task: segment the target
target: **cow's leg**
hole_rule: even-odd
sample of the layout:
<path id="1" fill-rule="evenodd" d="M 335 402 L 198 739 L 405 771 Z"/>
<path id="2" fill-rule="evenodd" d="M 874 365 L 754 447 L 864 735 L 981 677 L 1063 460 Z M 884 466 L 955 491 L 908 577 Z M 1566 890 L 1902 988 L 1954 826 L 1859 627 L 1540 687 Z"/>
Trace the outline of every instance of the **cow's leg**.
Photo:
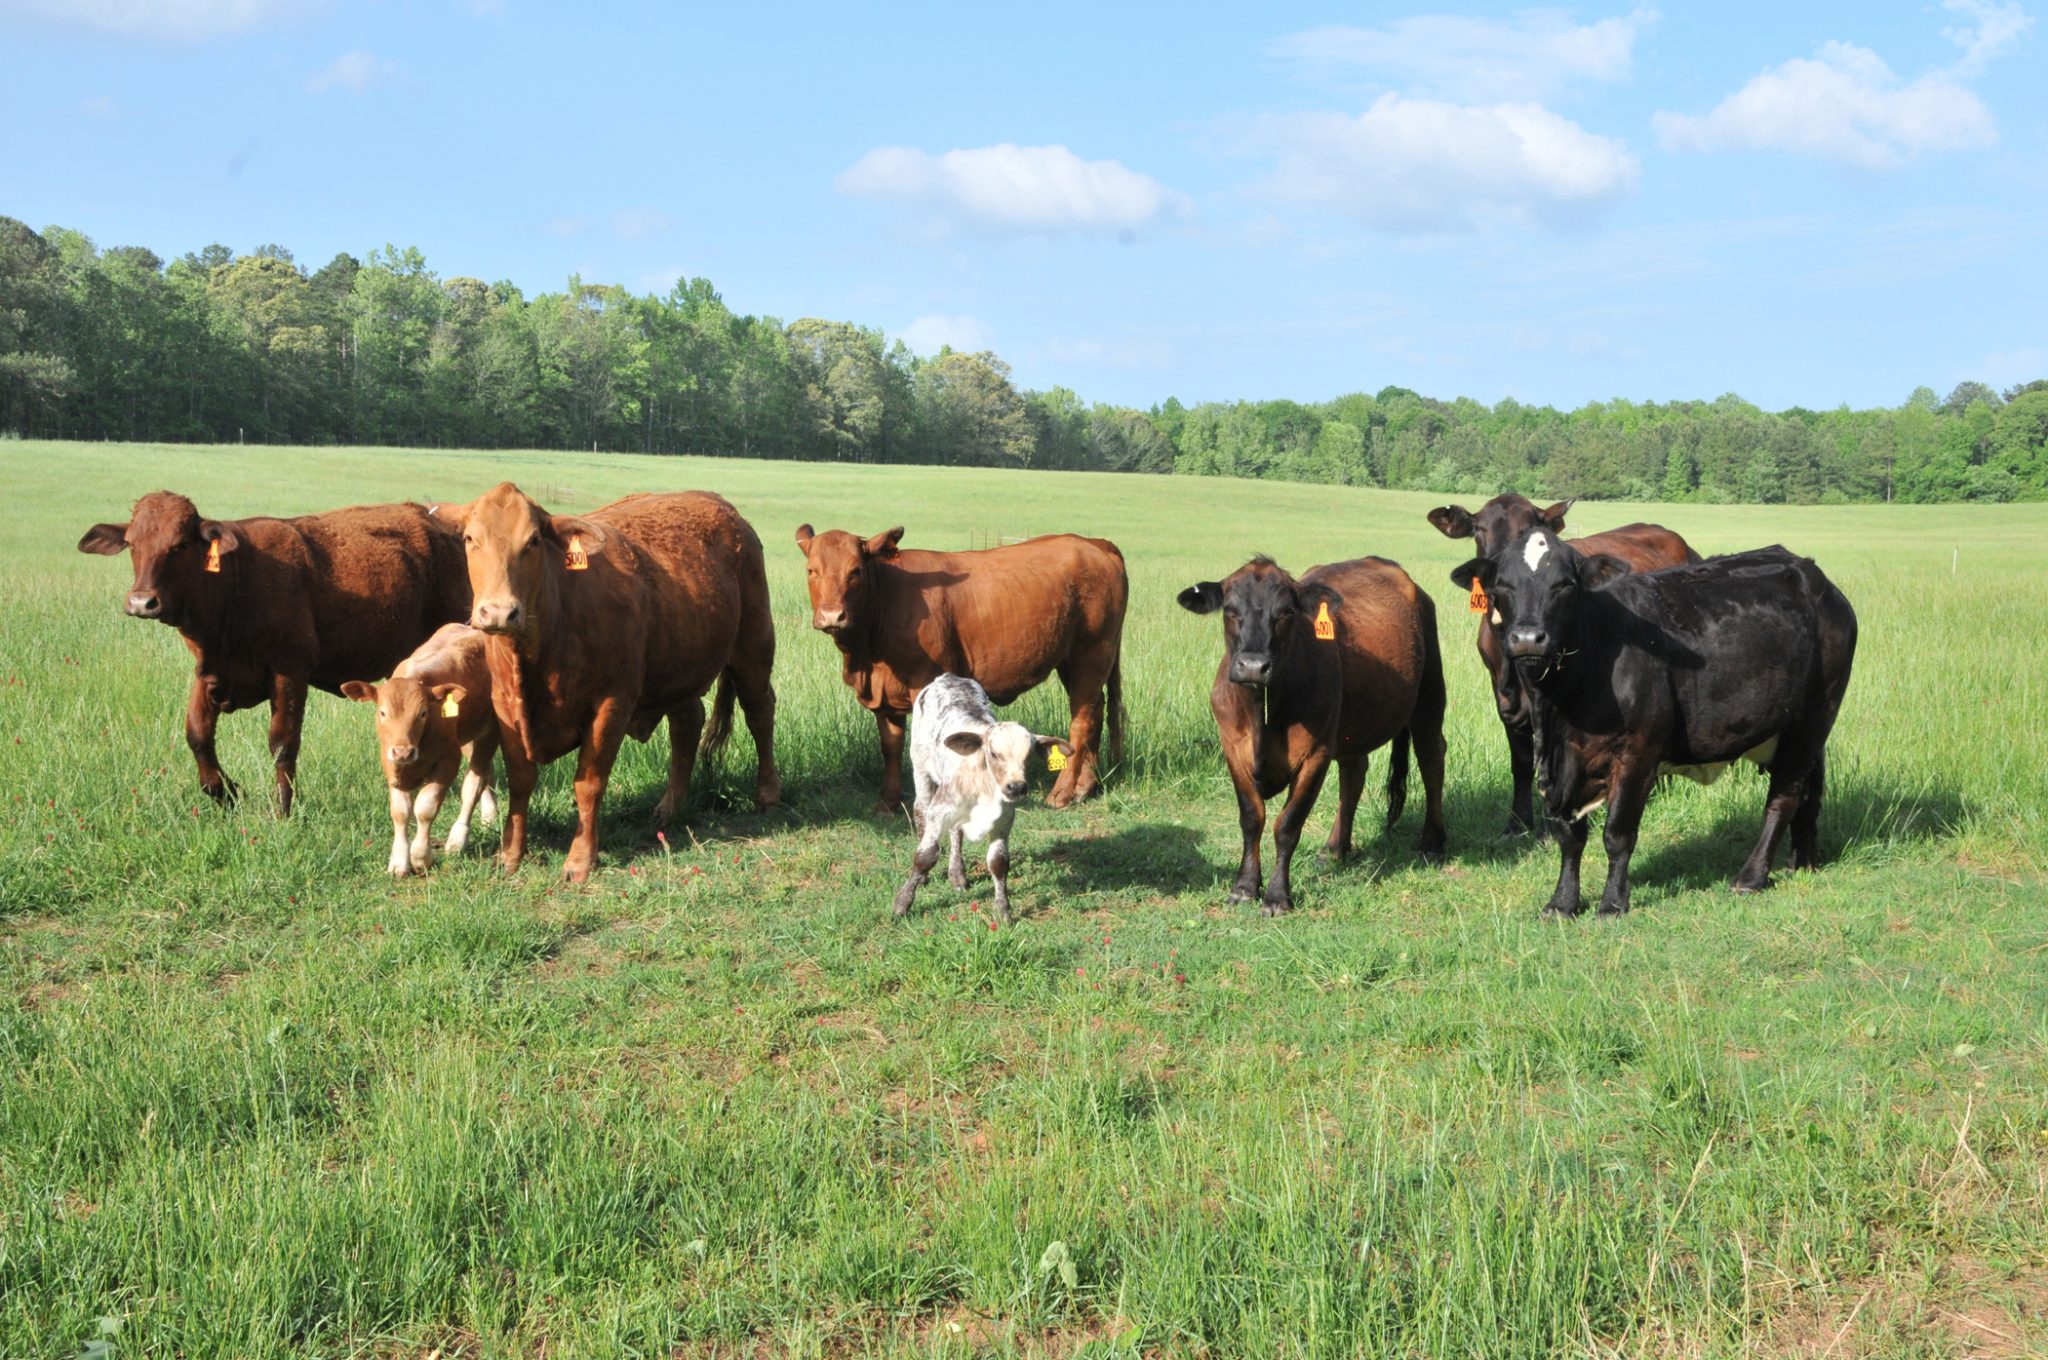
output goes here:
<path id="1" fill-rule="evenodd" d="M 1553 826 L 1560 854 L 1560 872 L 1552 897 L 1543 910 L 1544 916 L 1568 918 L 1577 916 L 1582 908 L 1580 893 L 1580 866 L 1589 830 L 1583 817 L 1569 819 Z"/>
<path id="2" fill-rule="evenodd" d="M 1446 744 L 1440 723 L 1427 732 L 1417 728 L 1412 733 L 1415 761 L 1423 781 L 1425 796 L 1425 822 L 1418 844 L 1418 855 L 1432 865 L 1442 859 L 1447 842 L 1447 832 L 1443 815 L 1443 796 L 1445 777 Z"/>
<path id="3" fill-rule="evenodd" d="M 305 680 L 279 674 L 273 677 L 269 746 L 275 766 L 276 803 L 279 816 L 288 816 L 292 807 L 296 767 L 308 686 Z"/>
<path id="4" fill-rule="evenodd" d="M 764 622 L 760 639 L 743 636 L 735 645 L 734 658 L 728 670 L 757 752 L 757 786 L 755 800 L 757 810 L 764 810 L 780 802 L 782 786 L 774 751 L 774 730 L 778 699 L 770 680 L 774 658 L 773 629 Z"/>
<path id="5" fill-rule="evenodd" d="M 1630 906 L 1628 873 L 1642 815 L 1655 781 L 1655 763 L 1646 761 L 1614 772 L 1610 778 L 1610 790 L 1603 833 L 1603 844 L 1608 860 L 1608 873 L 1598 911 L 1604 917 L 1628 912 Z"/>
<path id="6" fill-rule="evenodd" d="M 1306 760 L 1297 772 L 1285 806 L 1274 822 L 1275 871 L 1263 894 L 1261 915 L 1276 916 L 1292 910 L 1290 869 L 1301 831 L 1314 805 L 1330 764 L 1329 758 L 1325 755 Z"/>
<path id="7" fill-rule="evenodd" d="M 1339 801 L 1336 818 L 1323 853 L 1325 858 L 1339 862 L 1351 854 L 1356 807 L 1361 797 L 1369 762 L 1369 755 L 1361 754 L 1342 758 L 1336 762 L 1339 775 Z"/>
<path id="8" fill-rule="evenodd" d="M 1069 746 L 1073 749 L 1047 798 L 1048 805 L 1059 809 L 1086 798 L 1099 788 L 1099 748 L 1103 719 L 1103 698 L 1107 667 L 1070 661 L 1056 669 L 1070 701 Z"/>
<path id="9" fill-rule="evenodd" d="M 1236 793 L 1239 811 L 1242 848 L 1240 869 L 1226 900 L 1230 904 L 1244 903 L 1259 897 L 1261 889 L 1260 847 L 1265 821 L 1265 800 L 1255 789 L 1243 783 L 1236 783 Z"/>
<path id="10" fill-rule="evenodd" d="M 408 832 L 413 800 L 412 793 L 390 786 L 388 802 L 394 835 L 387 862 L 388 872 L 395 877 L 405 877 L 410 869 L 410 860 L 408 852 Z"/>
<path id="11" fill-rule="evenodd" d="M 423 785 L 414 798 L 413 811 L 416 827 L 410 849 L 410 860 L 414 871 L 424 873 L 431 867 L 434 858 L 431 838 L 433 825 L 449 787 L 446 783 L 430 782 Z"/>
<path id="12" fill-rule="evenodd" d="M 217 760 L 215 734 L 221 710 L 213 701 L 203 678 L 195 675 L 188 699 L 186 718 L 186 740 L 194 758 L 201 790 L 217 803 L 230 804 L 238 798 L 238 789 L 234 782 L 226 777 Z"/>
<path id="13" fill-rule="evenodd" d="M 991 835 L 986 858 L 986 863 L 994 884 L 994 913 L 997 921 L 1007 925 L 1011 920 L 1010 902 L 1007 886 L 1010 859 L 1007 841 L 1007 828 L 1000 828 Z"/>
<path id="14" fill-rule="evenodd" d="M 1512 784 L 1511 809 L 1502 834 L 1504 838 L 1519 837 L 1542 829 L 1533 808 L 1534 759 L 1533 736 L 1530 729 L 1503 715 L 1502 722 L 1509 750 Z"/>
<path id="15" fill-rule="evenodd" d="M 1787 750 L 1794 743 L 1788 738 L 1782 738 L 1777 756 L 1772 760 L 1764 819 L 1759 839 L 1731 885 L 1738 894 L 1765 891 L 1771 884 L 1770 872 L 1779 842 L 1789 823 L 1793 822 L 1807 796 L 1806 764 L 1800 761 L 1797 749 Z"/>
<path id="16" fill-rule="evenodd" d="M 1824 791 L 1825 759 L 1824 753 L 1816 758 L 1807 776 L 1804 796 L 1791 822 L 1791 846 L 1790 869 L 1797 870 L 1818 868 L 1820 862 L 1817 827 Z"/>
<path id="17" fill-rule="evenodd" d="M 702 699 L 690 699 L 670 710 L 667 716 L 671 745 L 669 778 L 666 790 L 652 815 L 655 829 L 664 829 L 677 810 L 686 804 L 705 716 Z"/>
<path id="18" fill-rule="evenodd" d="M 507 798 L 499 861 L 505 872 L 516 871 L 523 860 L 529 802 L 538 778 L 539 768 L 515 741 L 504 744 L 503 751 L 506 768 Z"/>
<path id="19" fill-rule="evenodd" d="M 472 820 L 482 800 L 483 818 L 487 823 L 495 817 L 495 800 L 491 794 L 492 764 L 496 742 L 494 736 L 481 736 L 466 751 L 467 763 L 456 819 L 447 838 L 445 849 L 449 857 L 464 853 Z"/>
<path id="20" fill-rule="evenodd" d="M 599 848 L 599 813 L 612 766 L 627 727 L 615 701 L 602 702 L 582 741 L 574 787 L 578 816 L 578 829 L 563 867 L 563 876 L 568 882 L 585 882 L 596 865 Z M 678 744 L 694 753 L 696 734 L 693 730 L 690 742 Z M 695 707 L 701 719 L 701 704 Z"/>
<path id="21" fill-rule="evenodd" d="M 875 809 L 877 813 L 892 814 L 902 810 L 902 749 L 905 737 L 905 716 L 878 708 L 875 713 L 884 765 L 882 789 Z"/>
<path id="22" fill-rule="evenodd" d="M 900 917 L 908 913 L 918 890 L 927 882 L 932 869 L 938 863 L 942 837 L 936 819 L 931 819 L 923 830 L 913 861 L 913 871 L 896 896 L 893 907 L 893 915 Z"/>
<path id="23" fill-rule="evenodd" d="M 948 868 L 949 883 L 957 890 L 965 890 L 967 886 L 963 857 L 964 841 L 964 828 L 956 826 L 951 835 Z"/>

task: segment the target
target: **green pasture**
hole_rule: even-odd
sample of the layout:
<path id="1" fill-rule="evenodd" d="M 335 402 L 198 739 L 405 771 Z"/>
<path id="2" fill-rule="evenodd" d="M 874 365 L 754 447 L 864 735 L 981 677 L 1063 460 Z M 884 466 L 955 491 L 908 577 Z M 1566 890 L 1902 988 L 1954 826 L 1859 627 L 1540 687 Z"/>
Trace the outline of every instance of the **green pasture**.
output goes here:
<path id="1" fill-rule="evenodd" d="M 1739 900 L 1725 888 L 1755 834 L 1763 787 L 1754 771 L 1662 791 L 1646 816 L 1629 918 L 1539 921 L 1557 867 L 1550 847 L 1500 842 L 1508 772 L 1452 568 L 1464 555 L 1423 521 L 1436 496 L 1233 481 L 563 454 L 0 443 L 0 1356 L 1688 1356 L 2016 1356 L 2048 1352 L 2048 680 L 2048 508 L 1580 506 L 1575 532 L 1658 518 L 1710 553 L 1778 542 L 1817 559 L 1859 610 L 1860 657 L 1830 756 L 1824 868 Z M 388 823 L 367 710 L 321 694 L 310 702 L 295 816 L 270 815 L 261 713 L 222 721 L 222 763 L 255 797 L 222 812 L 199 796 L 180 728 L 190 660 L 172 630 L 122 616 L 129 566 L 72 550 L 84 528 L 166 485 L 220 518 L 400 498 L 463 500 L 508 477 L 555 509 L 586 511 L 627 490 L 709 488 L 731 497 L 766 542 L 777 615 L 783 809 L 755 815 L 744 728 L 663 847 L 646 826 L 665 774 L 664 736 L 623 754 L 607 801 L 601 870 L 582 888 L 556 878 L 573 819 L 566 767 L 543 778 L 526 868 L 496 873 L 494 828 L 423 881 L 385 877 Z M 936 879 L 906 923 L 887 914 L 913 847 L 907 821 L 869 815 L 880 768 L 872 729 L 809 620 L 794 530 L 804 520 L 953 549 L 1068 528 L 1117 540 L 1133 579 L 1125 658 L 1129 758 L 1096 802 L 1018 819 L 1012 930 L 985 925 L 985 879 L 961 896 Z M 1174 607 L 1180 586 L 1224 574 L 1258 550 L 1293 568 L 1369 552 L 1397 558 L 1437 598 L 1450 691 L 1447 863 L 1413 861 L 1420 809 L 1341 867 L 1299 862 L 1297 914 L 1275 922 L 1221 903 L 1238 855 L 1234 808 L 1205 703 L 1221 627 Z M 1056 685 L 1012 710 L 1041 730 L 1065 730 Z M 1319 846 L 1334 808 L 1334 780 L 1303 844 Z M 1360 829 L 1379 826 L 1376 771 Z"/>

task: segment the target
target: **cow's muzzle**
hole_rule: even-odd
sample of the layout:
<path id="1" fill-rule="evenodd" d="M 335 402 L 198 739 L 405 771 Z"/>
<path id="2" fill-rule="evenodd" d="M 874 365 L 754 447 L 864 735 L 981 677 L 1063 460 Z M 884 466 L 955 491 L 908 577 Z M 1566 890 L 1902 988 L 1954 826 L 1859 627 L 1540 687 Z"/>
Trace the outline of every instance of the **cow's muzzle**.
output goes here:
<path id="1" fill-rule="evenodd" d="M 418 746 L 411 744 L 394 745 L 387 748 L 387 755 L 393 765 L 402 768 L 410 765 L 417 761 L 419 754 Z"/>
<path id="2" fill-rule="evenodd" d="M 477 601 L 472 609 L 471 625 L 482 632 L 500 635 L 515 632 L 521 626 L 524 616 L 520 603 L 512 600 Z"/>
<path id="3" fill-rule="evenodd" d="M 1006 783 L 1003 790 L 1006 801 L 1015 802 L 1022 800 L 1028 794 L 1028 786 L 1025 781 L 1019 780 Z"/>
<path id="4" fill-rule="evenodd" d="M 814 611 L 813 628 L 830 635 L 836 635 L 847 628 L 848 622 L 846 611 L 842 609 L 830 611 L 820 610 Z"/>
<path id="5" fill-rule="evenodd" d="M 1553 650 L 1551 636 L 1542 627 L 1518 626 L 1509 629 L 1504 640 L 1507 656 L 1518 662 L 1548 660 Z"/>
<path id="6" fill-rule="evenodd" d="M 1260 686 L 1265 686 L 1271 683 L 1273 671 L 1272 657 L 1266 654 L 1239 653 L 1231 659 L 1230 678 L 1233 683 Z"/>
<path id="7" fill-rule="evenodd" d="M 155 591 L 137 590 L 130 593 L 125 604 L 125 611 L 128 615 L 139 618 L 156 619 L 161 617 L 163 611 L 161 598 Z"/>

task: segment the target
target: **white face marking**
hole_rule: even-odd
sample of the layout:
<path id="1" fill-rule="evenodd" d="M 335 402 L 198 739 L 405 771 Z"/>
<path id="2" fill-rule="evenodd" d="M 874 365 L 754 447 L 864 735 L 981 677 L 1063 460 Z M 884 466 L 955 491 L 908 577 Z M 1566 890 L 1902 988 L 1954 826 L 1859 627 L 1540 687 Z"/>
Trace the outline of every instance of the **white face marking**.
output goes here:
<path id="1" fill-rule="evenodd" d="M 1525 546 L 1524 557 L 1526 566 L 1533 571 L 1538 569 L 1550 550 L 1550 542 L 1547 535 L 1539 532 L 1528 538 Z"/>

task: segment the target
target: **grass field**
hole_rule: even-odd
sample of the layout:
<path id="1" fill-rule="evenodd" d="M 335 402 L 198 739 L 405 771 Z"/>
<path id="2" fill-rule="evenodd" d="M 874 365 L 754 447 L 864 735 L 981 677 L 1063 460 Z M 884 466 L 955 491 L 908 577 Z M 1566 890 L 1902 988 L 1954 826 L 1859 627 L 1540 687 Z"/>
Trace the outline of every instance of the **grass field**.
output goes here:
<path id="1" fill-rule="evenodd" d="M 1628 919 L 1539 922 L 1557 867 L 1549 848 L 1499 844 L 1507 764 L 1451 569 L 1463 555 L 1422 520 L 1435 497 L 1248 483 L 516 453 L 171 448 L 0 443 L 0 1313 L 0 1356 L 1186 1355 L 1191 1356 L 2013 1356 L 2048 1352 L 2048 741 L 2043 740 L 2048 508 L 1581 507 L 1575 531 L 1655 517 L 1710 553 L 1778 541 L 1819 560 L 1860 612 L 1859 663 L 1831 752 L 1824 869 L 1749 899 L 1726 891 L 1762 811 L 1759 775 L 1666 789 L 1647 814 Z M 731 497 L 766 541 L 777 610 L 785 808 L 754 815 L 744 730 L 669 852 L 646 829 L 663 777 L 662 741 L 627 749 L 611 787 L 601 870 L 581 889 L 556 879 L 573 818 L 565 766 L 543 778 L 526 869 L 494 872 L 495 830 L 423 881 L 385 877 L 388 822 L 366 709 L 312 698 L 294 818 L 204 804 L 180 735 L 189 660 L 173 631 L 121 615 L 130 567 L 72 551 L 80 532 L 166 485 L 222 517 L 400 498 L 466 499 L 504 477 L 568 511 L 635 489 L 710 487 Z M 1094 803 L 1018 819 L 1014 930 L 984 925 L 985 879 L 963 898 L 935 879 L 906 923 L 887 915 L 913 843 L 905 821 L 870 817 L 880 759 L 826 639 L 809 631 L 795 525 L 875 530 L 903 522 L 915 547 L 1074 528 L 1115 538 L 1132 568 L 1126 662 L 1131 758 Z M 1221 629 L 1173 606 L 1179 587 L 1225 573 L 1259 549 L 1294 567 L 1372 551 L 1398 558 L 1438 598 L 1451 692 L 1447 865 L 1412 861 L 1420 811 L 1338 869 L 1303 860 L 1289 919 L 1220 904 L 1238 855 L 1234 808 L 1205 703 Z M 250 790 L 264 786 L 263 717 L 224 720 L 222 762 Z M 1056 687 L 1013 710 L 1042 730 L 1064 730 Z M 1303 844 L 1319 844 L 1334 806 L 1334 780 Z M 1379 824 L 1375 775 L 1360 829 Z"/>

